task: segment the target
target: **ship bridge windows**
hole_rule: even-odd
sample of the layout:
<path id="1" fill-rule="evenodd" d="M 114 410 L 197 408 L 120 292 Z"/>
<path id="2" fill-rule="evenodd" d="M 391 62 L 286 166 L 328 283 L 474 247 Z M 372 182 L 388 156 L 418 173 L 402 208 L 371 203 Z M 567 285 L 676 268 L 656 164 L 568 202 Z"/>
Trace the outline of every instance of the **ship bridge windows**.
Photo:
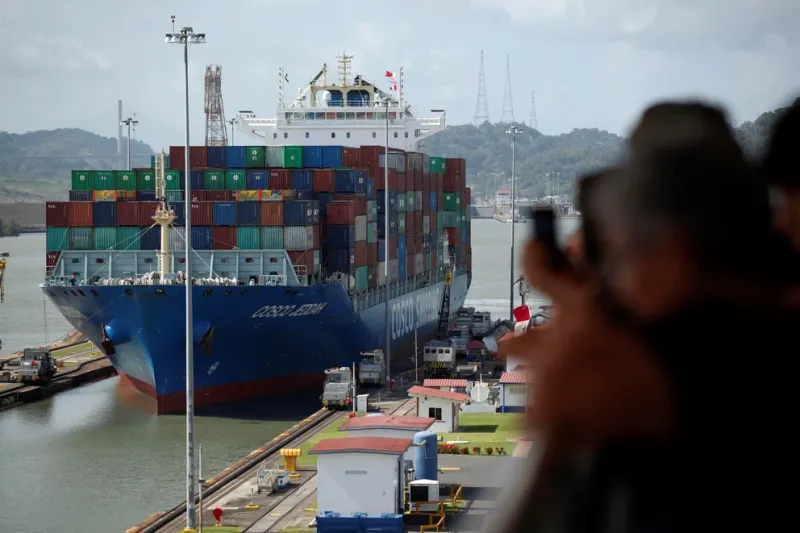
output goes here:
<path id="1" fill-rule="evenodd" d="M 349 107 L 368 107 L 371 103 L 371 96 L 369 91 L 363 90 L 349 90 L 347 96 L 347 102 Z"/>
<path id="2" fill-rule="evenodd" d="M 343 107 L 344 96 L 340 90 L 333 89 L 329 90 L 330 98 L 328 105 L 331 107 Z"/>

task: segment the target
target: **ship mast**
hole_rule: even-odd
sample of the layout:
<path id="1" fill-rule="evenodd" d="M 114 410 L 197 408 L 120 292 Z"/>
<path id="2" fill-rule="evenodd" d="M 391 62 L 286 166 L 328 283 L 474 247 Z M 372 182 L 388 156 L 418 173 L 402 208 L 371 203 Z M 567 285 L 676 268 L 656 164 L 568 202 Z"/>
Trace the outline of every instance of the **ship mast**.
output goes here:
<path id="1" fill-rule="evenodd" d="M 163 151 L 155 157 L 155 180 L 156 196 L 160 202 L 156 212 L 152 218 L 157 224 L 161 226 L 161 248 L 158 254 L 158 267 L 162 281 L 171 270 L 169 231 L 170 226 L 176 217 L 174 211 L 170 209 L 166 201 L 165 163 L 166 155 Z"/>

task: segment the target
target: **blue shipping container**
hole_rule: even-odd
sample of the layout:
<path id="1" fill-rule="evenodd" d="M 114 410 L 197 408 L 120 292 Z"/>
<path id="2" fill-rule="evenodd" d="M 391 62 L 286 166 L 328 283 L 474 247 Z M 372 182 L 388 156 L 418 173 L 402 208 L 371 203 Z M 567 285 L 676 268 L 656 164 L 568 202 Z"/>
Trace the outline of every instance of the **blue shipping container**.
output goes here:
<path id="1" fill-rule="evenodd" d="M 284 227 L 260 227 L 260 248 L 269 250 L 272 249 L 277 250 L 284 249 Z"/>
<path id="2" fill-rule="evenodd" d="M 284 203 L 284 226 L 307 226 L 314 225 L 314 208 L 311 204 L 317 204 L 318 211 L 318 203 L 314 202 L 298 200 L 286 200 Z"/>
<path id="3" fill-rule="evenodd" d="M 92 191 L 69 191 L 69 202 L 88 201 L 92 201 Z"/>
<path id="4" fill-rule="evenodd" d="M 239 249 L 246 250 L 254 250 L 259 249 L 259 227 L 238 227 L 237 230 L 236 241 L 236 245 Z"/>
<path id="5" fill-rule="evenodd" d="M 461 241 L 459 241 L 463 244 L 468 242 L 468 232 L 466 227 L 461 229 Z"/>
<path id="6" fill-rule="evenodd" d="M 260 203 L 257 201 L 243 201 L 237 203 L 236 214 L 237 225 L 242 226 L 258 226 L 259 220 L 259 209 Z"/>
<path id="7" fill-rule="evenodd" d="M 368 178 L 366 170 L 354 170 L 355 176 L 355 191 L 359 193 L 365 193 L 367 190 L 367 182 Z"/>
<path id="8" fill-rule="evenodd" d="M 313 191 L 309 190 L 297 190 L 292 192 L 295 199 L 305 201 L 310 201 L 314 200 L 314 195 Z"/>
<path id="9" fill-rule="evenodd" d="M 192 191 L 199 191 L 204 189 L 204 170 L 190 170 L 190 187 Z"/>
<path id="10" fill-rule="evenodd" d="M 308 168 L 323 168 L 322 160 L 323 146 L 303 146 L 303 167 Z"/>
<path id="11" fill-rule="evenodd" d="M 378 261 L 381 262 L 385 261 L 386 255 L 386 239 L 378 239 Z"/>
<path id="12" fill-rule="evenodd" d="M 319 205 L 320 216 L 327 216 L 328 206 L 332 198 L 332 194 L 325 192 L 316 192 L 312 194 L 312 199 L 318 201 Z"/>
<path id="13" fill-rule="evenodd" d="M 384 213 L 385 200 L 386 196 L 386 190 L 377 190 L 377 201 L 378 213 Z M 390 207 L 390 213 L 397 213 L 397 193 L 391 190 L 388 195 L 389 199 Z"/>
<path id="14" fill-rule="evenodd" d="M 184 196 L 183 191 L 177 190 L 166 190 L 165 195 L 166 201 L 171 204 L 182 203 L 184 200 Z"/>
<path id="15" fill-rule="evenodd" d="M 355 237 L 355 225 L 327 225 L 327 243 L 331 248 L 352 249 L 355 247 L 356 238 Z"/>
<path id="16" fill-rule="evenodd" d="M 389 234 L 392 235 L 397 234 L 398 215 L 395 213 L 389 213 Z M 385 224 L 386 220 L 384 215 L 380 215 L 377 220 L 379 238 L 385 236 Z"/>
<path id="17" fill-rule="evenodd" d="M 97 202 L 93 203 L 93 225 L 97 227 L 112 227 L 116 226 L 116 202 L 105 202 Z"/>
<path id="18" fill-rule="evenodd" d="M 212 249 L 212 228 L 207 226 L 193 226 L 191 229 L 191 247 L 198 250 L 207 250 Z"/>
<path id="19" fill-rule="evenodd" d="M 207 149 L 207 166 L 210 168 L 226 168 L 226 147 L 222 146 L 209 146 Z"/>
<path id="20" fill-rule="evenodd" d="M 178 226 L 185 226 L 185 209 L 186 205 L 183 201 L 179 203 L 175 203 L 170 206 L 175 213 L 176 217 L 174 221 L 173 220 L 173 225 Z"/>
<path id="21" fill-rule="evenodd" d="M 349 249 L 329 248 L 327 256 L 327 267 L 330 272 L 336 272 L 349 273 L 355 269 L 354 262 L 354 254 L 353 250 Z"/>
<path id="22" fill-rule="evenodd" d="M 155 191 L 151 190 L 137 190 L 136 193 L 136 201 L 154 201 L 156 198 Z"/>
<path id="23" fill-rule="evenodd" d="M 397 235 L 398 260 L 406 258 L 407 254 L 407 238 L 405 234 Z"/>
<path id="24" fill-rule="evenodd" d="M 312 191 L 313 188 L 312 183 L 312 170 L 293 170 L 291 173 L 291 185 L 292 189 L 300 191 Z M 305 162 L 305 155 L 304 160 Z"/>
<path id="25" fill-rule="evenodd" d="M 424 234 L 422 238 L 423 246 L 423 253 L 430 253 L 431 249 L 431 239 L 430 234 Z"/>
<path id="26" fill-rule="evenodd" d="M 405 256 L 401 257 L 398 253 L 398 262 L 397 260 L 398 268 L 398 279 L 402 280 L 407 277 L 407 262 Z"/>
<path id="27" fill-rule="evenodd" d="M 350 169 L 340 169 L 334 171 L 334 191 L 336 192 L 349 193 L 356 192 L 355 177 L 355 171 Z"/>
<path id="28" fill-rule="evenodd" d="M 161 240 L 161 227 L 157 225 L 148 228 L 144 230 L 140 237 L 140 250 L 160 250 Z"/>
<path id="29" fill-rule="evenodd" d="M 437 211 L 437 192 L 432 190 L 429 194 L 430 211 L 433 212 Z"/>
<path id="30" fill-rule="evenodd" d="M 376 193 L 375 186 L 375 180 L 371 178 L 366 178 L 366 194 L 368 200 L 373 200 L 376 198 L 375 193 Z"/>
<path id="31" fill-rule="evenodd" d="M 267 171 L 263 169 L 248 169 L 246 181 L 247 181 L 246 188 L 249 190 L 264 190 L 269 188 L 268 181 Z"/>
<path id="32" fill-rule="evenodd" d="M 322 149 L 322 161 L 321 168 L 340 168 L 343 166 L 342 161 L 342 146 L 324 146 Z"/>
<path id="33" fill-rule="evenodd" d="M 246 159 L 245 154 L 246 150 L 244 146 L 230 146 L 226 148 L 226 158 L 227 168 L 236 169 L 246 168 L 245 161 Z"/>
<path id="34" fill-rule="evenodd" d="M 236 202 L 214 202 L 213 211 L 213 226 L 236 226 Z"/>

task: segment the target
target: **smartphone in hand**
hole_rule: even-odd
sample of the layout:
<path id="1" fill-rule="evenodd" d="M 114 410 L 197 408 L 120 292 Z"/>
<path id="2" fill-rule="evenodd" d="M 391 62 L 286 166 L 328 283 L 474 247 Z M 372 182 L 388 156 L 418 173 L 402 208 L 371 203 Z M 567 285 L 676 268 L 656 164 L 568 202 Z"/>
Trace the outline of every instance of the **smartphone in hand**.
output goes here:
<path id="1" fill-rule="evenodd" d="M 566 269 L 568 265 L 567 259 L 564 253 L 558 246 L 555 228 L 555 213 L 551 207 L 539 207 L 534 209 L 533 214 L 533 225 L 534 239 L 542 243 L 547 248 L 551 266 L 555 270 L 562 271 Z"/>

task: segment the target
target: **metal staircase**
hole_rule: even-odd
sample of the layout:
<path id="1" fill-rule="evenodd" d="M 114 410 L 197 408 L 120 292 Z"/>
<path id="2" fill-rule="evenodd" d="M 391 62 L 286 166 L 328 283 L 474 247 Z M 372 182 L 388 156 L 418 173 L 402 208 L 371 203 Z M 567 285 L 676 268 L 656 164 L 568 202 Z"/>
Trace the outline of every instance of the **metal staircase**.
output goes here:
<path id="1" fill-rule="evenodd" d="M 451 288 L 453 277 L 455 270 L 455 250 L 450 247 L 448 256 L 449 260 L 449 264 L 445 275 L 444 288 L 439 317 L 439 332 L 444 333 L 448 331 L 450 320 L 450 312 Z"/>

